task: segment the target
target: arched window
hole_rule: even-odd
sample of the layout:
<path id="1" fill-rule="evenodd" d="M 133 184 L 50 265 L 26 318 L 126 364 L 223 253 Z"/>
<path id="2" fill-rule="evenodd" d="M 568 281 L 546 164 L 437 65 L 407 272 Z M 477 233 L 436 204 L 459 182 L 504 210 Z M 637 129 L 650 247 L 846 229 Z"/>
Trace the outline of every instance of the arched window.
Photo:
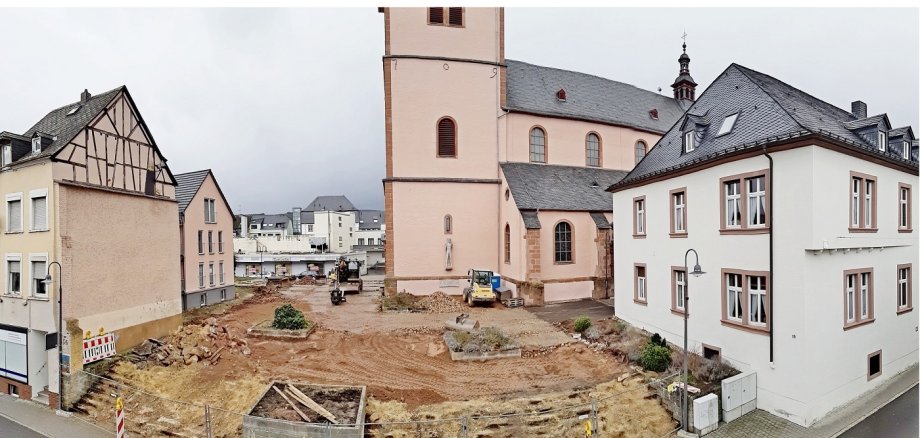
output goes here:
<path id="1" fill-rule="evenodd" d="M 592 132 L 586 136 L 586 166 L 598 167 L 601 165 L 600 152 L 600 139 L 598 135 Z"/>
<path id="2" fill-rule="evenodd" d="M 555 226 L 554 233 L 554 261 L 557 263 L 572 263 L 572 227 L 570 223 L 564 221 L 559 223 Z"/>
<path id="3" fill-rule="evenodd" d="M 647 148 L 646 143 L 642 141 L 638 141 L 635 146 L 635 163 L 637 164 L 643 159 L 647 152 Z"/>
<path id="4" fill-rule="evenodd" d="M 504 230 L 504 263 L 510 263 L 511 255 L 511 234 L 510 227 L 507 223 Z"/>
<path id="5" fill-rule="evenodd" d="M 438 149 L 437 153 L 438 157 L 457 157 L 457 147 L 456 124 L 454 120 L 448 117 L 442 117 L 437 124 L 437 145 Z"/>
<path id="6" fill-rule="evenodd" d="M 452 234 L 452 216 L 448 214 L 444 216 L 444 233 L 447 234 Z"/>
<path id="7" fill-rule="evenodd" d="M 530 132 L 530 162 L 545 163 L 546 161 L 546 135 L 544 130 L 539 127 L 533 127 Z"/>

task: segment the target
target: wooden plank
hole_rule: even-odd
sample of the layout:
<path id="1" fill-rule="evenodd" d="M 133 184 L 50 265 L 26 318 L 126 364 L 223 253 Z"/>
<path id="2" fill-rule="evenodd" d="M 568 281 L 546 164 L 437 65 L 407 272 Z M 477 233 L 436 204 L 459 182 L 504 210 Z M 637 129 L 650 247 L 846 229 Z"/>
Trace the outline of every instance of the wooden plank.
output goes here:
<path id="1" fill-rule="evenodd" d="M 308 397 L 295 387 L 292 385 L 287 385 L 286 389 L 294 398 L 312 410 L 325 418 L 334 424 L 338 424 L 338 422 L 334 416 L 324 408 Z"/>
<path id="2" fill-rule="evenodd" d="M 275 386 L 272 386 L 273 389 L 295 410 L 304 421 L 310 423 L 311 421 L 296 405 L 295 403 L 290 400 L 290 398 Z"/>

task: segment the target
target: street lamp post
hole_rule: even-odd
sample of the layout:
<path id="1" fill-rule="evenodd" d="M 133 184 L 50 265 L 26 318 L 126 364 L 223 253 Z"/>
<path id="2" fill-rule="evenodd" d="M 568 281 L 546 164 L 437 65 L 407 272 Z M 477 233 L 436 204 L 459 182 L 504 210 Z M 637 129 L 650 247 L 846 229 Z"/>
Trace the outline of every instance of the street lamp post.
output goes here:
<path id="1" fill-rule="evenodd" d="M 59 404 L 58 408 L 65 411 L 64 398 L 63 365 L 63 332 L 64 328 L 63 324 L 62 299 L 62 265 L 56 261 L 52 261 L 48 267 L 48 272 L 43 282 L 47 285 L 52 284 L 51 269 L 51 265 L 57 265 L 59 272 L 57 299 L 58 303 L 58 348 L 59 352 L 58 375 L 58 388 Z"/>
<path id="2" fill-rule="evenodd" d="M 685 251 L 685 256 L 684 271 L 685 275 L 684 294 L 684 306 L 683 310 L 684 316 L 684 340 L 683 375 L 683 381 L 684 385 L 682 395 L 682 424 L 685 431 L 690 432 L 691 430 L 689 423 L 688 394 L 688 318 L 689 309 L 688 307 L 689 297 L 689 278 L 688 273 L 697 278 L 704 273 L 699 263 L 698 253 L 692 248 Z M 690 252 L 694 253 L 696 261 L 692 272 L 688 272 L 688 268 L 687 259 Z"/>

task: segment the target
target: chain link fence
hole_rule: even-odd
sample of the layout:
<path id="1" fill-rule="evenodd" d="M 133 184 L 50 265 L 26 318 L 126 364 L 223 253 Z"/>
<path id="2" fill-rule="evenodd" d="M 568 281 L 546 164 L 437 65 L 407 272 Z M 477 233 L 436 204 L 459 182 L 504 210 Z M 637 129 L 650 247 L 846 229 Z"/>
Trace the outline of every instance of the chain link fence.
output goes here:
<path id="1" fill-rule="evenodd" d="M 357 436 L 387 438 L 451 438 L 535 436 L 537 431 L 544 436 L 577 437 L 599 437 L 615 435 L 617 431 L 610 428 L 611 416 L 618 416 L 618 398 L 635 391 L 644 391 L 652 396 L 656 389 L 677 375 L 671 375 L 656 379 L 648 386 L 642 385 L 602 397 L 594 397 L 590 390 L 572 392 L 567 396 L 573 401 L 568 405 L 527 409 L 522 407 L 514 412 L 494 413 L 477 413 L 447 418 L 434 418 L 430 415 L 421 414 L 422 418 L 410 418 L 403 421 L 364 422 L 364 435 L 343 434 L 341 429 L 355 427 L 353 424 L 315 425 L 314 431 L 306 434 L 295 429 L 307 423 L 273 420 L 273 427 L 244 426 L 247 418 L 257 418 L 215 406 L 170 399 L 115 380 L 82 371 L 97 381 L 72 410 L 76 417 L 106 430 L 114 431 L 116 398 L 122 397 L 125 412 L 127 437 L 148 437 L 171 436 L 218 438 L 233 437 L 256 438 L 335 438 L 347 436 Z M 607 413 L 606 420 L 601 410 Z"/>

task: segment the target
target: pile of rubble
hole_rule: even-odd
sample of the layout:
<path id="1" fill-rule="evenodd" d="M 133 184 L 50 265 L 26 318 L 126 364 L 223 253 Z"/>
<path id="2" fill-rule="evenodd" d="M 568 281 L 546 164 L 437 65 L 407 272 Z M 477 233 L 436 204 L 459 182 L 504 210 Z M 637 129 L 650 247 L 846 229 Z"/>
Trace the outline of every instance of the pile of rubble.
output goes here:
<path id="1" fill-rule="evenodd" d="M 210 317 L 202 325 L 189 325 L 179 328 L 177 332 L 163 340 L 149 339 L 136 348 L 128 356 L 130 360 L 142 368 L 148 365 L 170 366 L 174 364 L 188 365 L 201 361 L 213 366 L 223 354 L 241 354 L 247 356 L 251 354 L 247 341 L 241 337 L 237 337 L 224 326 L 218 325 L 216 318 Z"/>
<path id="2" fill-rule="evenodd" d="M 420 308 L 424 309 L 431 313 L 452 313 L 461 312 L 467 309 L 465 305 L 459 301 L 440 291 L 437 291 L 420 299 L 417 304 Z"/>

